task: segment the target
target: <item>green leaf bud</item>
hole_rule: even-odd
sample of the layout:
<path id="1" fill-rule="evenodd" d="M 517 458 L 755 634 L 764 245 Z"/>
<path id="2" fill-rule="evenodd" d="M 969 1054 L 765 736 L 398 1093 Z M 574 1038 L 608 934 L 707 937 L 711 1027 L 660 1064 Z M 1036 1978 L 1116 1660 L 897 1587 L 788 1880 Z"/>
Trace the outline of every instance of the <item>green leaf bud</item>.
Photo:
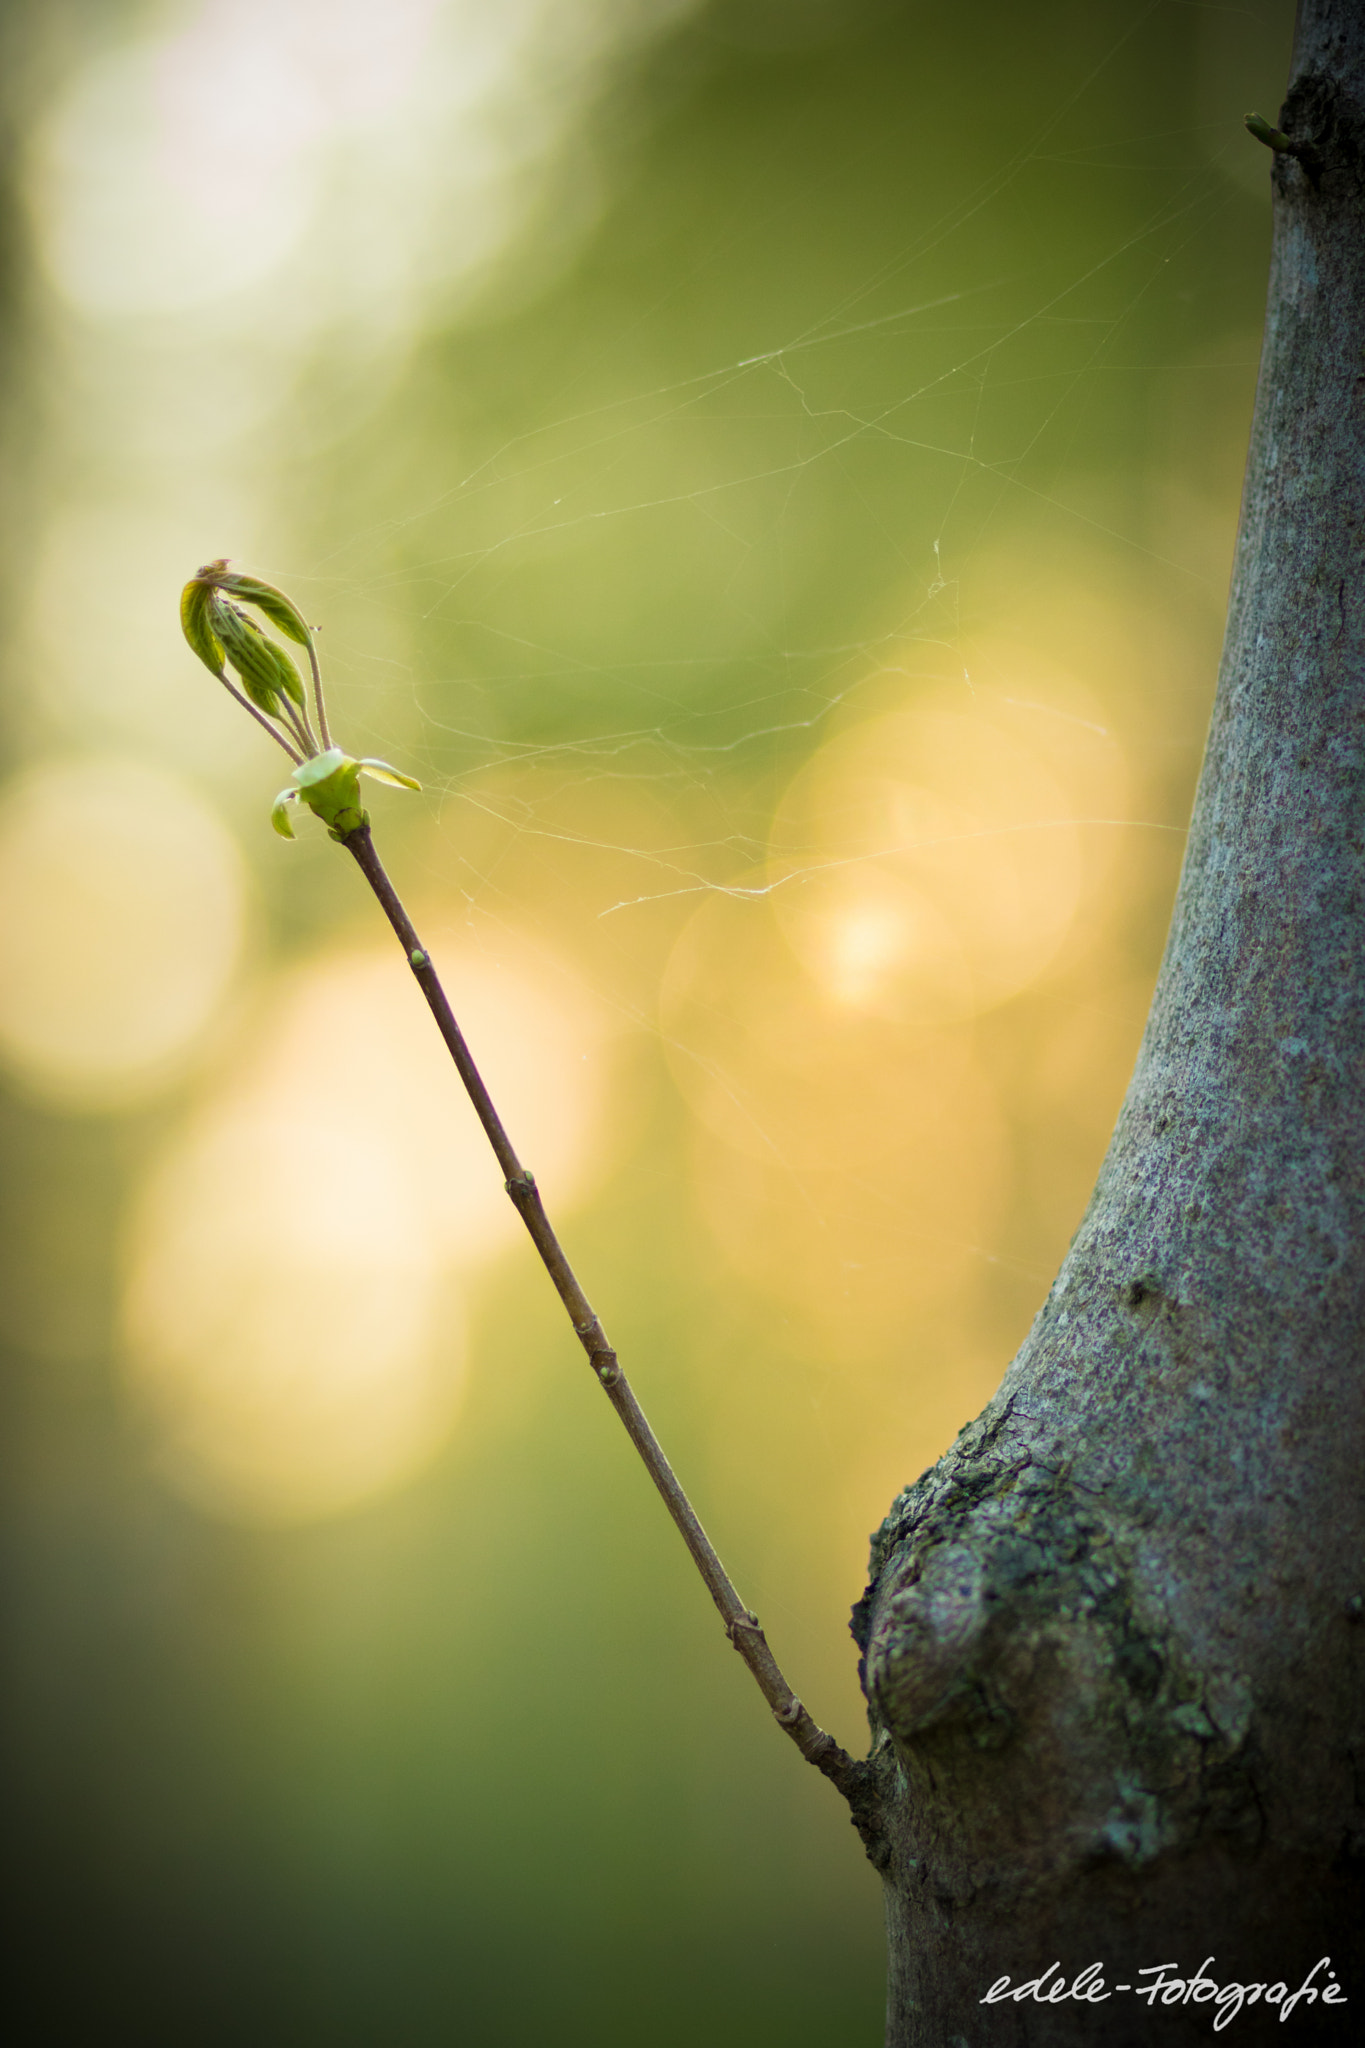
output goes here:
<path id="1" fill-rule="evenodd" d="M 1295 145 L 1289 136 L 1275 127 L 1261 114 L 1253 112 L 1244 116 L 1244 124 L 1253 137 L 1276 152 L 1295 152 Z"/>
<path id="2" fill-rule="evenodd" d="M 248 697 L 266 714 L 275 714 L 279 697 L 286 696 L 300 706 L 304 700 L 303 685 L 290 657 L 263 633 L 253 620 L 236 606 L 216 597 L 212 619 L 225 650 L 227 660 L 237 672 Z"/>
<path id="3" fill-rule="evenodd" d="M 244 606 L 254 606 L 283 635 L 308 649 L 316 687 L 320 734 L 326 742 L 328 733 L 309 626 L 291 600 L 273 586 L 230 570 L 226 557 L 203 564 L 182 594 L 182 625 L 189 646 L 213 673 L 258 713 L 297 764 L 291 785 L 277 796 L 271 813 L 273 829 L 285 838 L 294 838 L 292 808 L 302 802 L 342 841 L 369 823 L 360 799 L 359 778 L 362 772 L 391 786 L 417 791 L 421 784 L 380 759 L 357 760 L 329 743 L 320 752 L 307 713 L 303 680 L 290 655 L 267 634 Z M 240 681 L 241 689 L 227 677 L 229 665 Z"/>
<path id="4" fill-rule="evenodd" d="M 311 644 L 311 630 L 297 609 L 284 593 L 258 579 L 227 571 L 224 566 L 214 578 L 217 587 L 256 607 L 285 635 L 305 647 Z"/>
<path id="5" fill-rule="evenodd" d="M 358 781 L 360 764 L 334 746 L 300 764 L 295 770 L 293 780 L 300 798 L 337 837 L 342 837 L 368 823 L 368 816 L 360 802 Z"/>
<path id="6" fill-rule="evenodd" d="M 181 599 L 181 620 L 184 636 L 190 648 L 215 676 L 222 677 L 225 651 L 213 629 L 214 593 L 211 585 L 197 577 L 185 586 Z"/>
<path id="7" fill-rule="evenodd" d="M 359 765 L 338 747 L 333 746 L 300 764 L 294 774 L 295 785 L 301 792 L 326 782 L 340 769 L 345 767 L 354 768 Z"/>

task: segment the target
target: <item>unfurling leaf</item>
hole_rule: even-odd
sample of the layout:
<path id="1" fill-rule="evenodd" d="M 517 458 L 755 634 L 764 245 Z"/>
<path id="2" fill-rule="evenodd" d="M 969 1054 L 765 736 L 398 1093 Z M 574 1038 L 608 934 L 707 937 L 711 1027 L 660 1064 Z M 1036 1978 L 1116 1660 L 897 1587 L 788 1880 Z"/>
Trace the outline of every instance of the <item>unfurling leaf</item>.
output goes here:
<path id="1" fill-rule="evenodd" d="M 368 823 L 368 816 L 360 802 L 358 782 L 359 763 L 340 749 L 333 747 L 301 763 L 294 773 L 293 781 L 301 799 L 337 838 L 343 837 Z"/>
<path id="2" fill-rule="evenodd" d="M 262 711 L 274 715 L 281 695 L 300 705 L 304 702 L 303 685 L 290 657 L 263 633 L 253 620 L 235 605 L 215 597 L 212 614 L 214 627 L 224 646 L 227 660 L 237 672 L 248 696 Z"/>
<path id="3" fill-rule="evenodd" d="M 311 644 L 311 630 L 297 609 L 284 593 L 258 579 L 231 572 L 214 564 L 218 572 L 215 577 L 216 586 L 255 606 L 285 635 L 304 647 Z"/>
<path id="4" fill-rule="evenodd" d="M 306 805 L 329 829 L 333 837 L 342 839 L 368 823 L 368 814 L 360 803 L 359 776 L 363 772 L 391 785 L 416 790 L 420 784 L 381 761 L 356 760 L 334 746 L 300 763 L 294 772 L 291 788 L 280 793 L 272 813 L 272 822 L 283 837 L 294 837 L 287 806 L 298 801 Z"/>
<path id="5" fill-rule="evenodd" d="M 212 586 L 196 577 L 184 587 L 181 600 L 181 615 L 182 631 L 190 648 L 215 676 L 222 677 L 225 655 L 224 649 L 213 629 L 214 594 Z"/>
<path id="6" fill-rule="evenodd" d="M 311 650 L 310 630 L 295 606 L 283 593 L 258 579 L 233 573 L 224 558 L 203 565 L 181 595 L 182 628 L 191 650 L 222 680 L 225 661 L 235 670 L 249 699 L 257 708 L 271 717 L 278 716 L 283 698 L 303 706 L 303 685 L 292 660 L 230 596 L 256 606 L 283 634 Z"/>
<path id="7" fill-rule="evenodd" d="M 252 605 L 284 635 L 308 649 L 316 690 L 319 730 L 323 742 L 329 737 L 309 627 L 292 601 L 272 585 L 230 570 L 226 557 L 202 565 L 181 596 L 182 627 L 191 650 L 240 700 L 244 697 L 296 764 L 291 786 L 280 792 L 272 808 L 272 826 L 282 837 L 294 838 L 292 808 L 302 802 L 327 826 L 333 837 L 343 841 L 369 823 L 358 792 L 361 772 L 394 787 L 418 791 L 420 784 L 381 759 L 355 759 L 329 743 L 321 747 L 308 716 L 303 682 L 291 656 L 266 633 L 244 606 Z M 241 690 L 228 677 L 229 666 L 240 680 Z"/>
<path id="8" fill-rule="evenodd" d="M 357 764 L 361 772 L 384 784 L 413 791 L 421 791 L 420 782 L 399 772 L 383 761 L 367 757 L 361 759 Z"/>

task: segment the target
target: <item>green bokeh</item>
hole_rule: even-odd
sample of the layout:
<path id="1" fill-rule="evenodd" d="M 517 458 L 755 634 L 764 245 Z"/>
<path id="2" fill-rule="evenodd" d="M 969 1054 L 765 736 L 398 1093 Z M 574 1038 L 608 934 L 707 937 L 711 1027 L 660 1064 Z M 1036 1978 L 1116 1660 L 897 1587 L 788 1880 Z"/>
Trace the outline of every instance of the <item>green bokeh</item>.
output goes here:
<path id="1" fill-rule="evenodd" d="M 694 837 L 711 820 L 722 877 L 755 860 L 772 802 L 876 647 L 910 635 L 936 647 L 991 603 L 990 568 L 1005 552 L 1119 578 L 1203 680 L 1182 691 L 1162 672 L 1126 714 L 1147 797 L 1178 820 L 1191 792 L 1217 650 L 1222 589 L 1169 510 L 1173 484 L 1231 533 L 1264 281 L 1269 205 L 1244 179 L 1243 97 L 1277 108 L 1289 9 L 1252 9 L 1237 47 L 1199 11 L 1167 4 L 806 8 L 785 40 L 779 10 L 720 1 L 648 48 L 590 119 L 601 216 L 566 265 L 533 226 L 500 297 L 420 341 L 399 379 L 380 393 L 308 376 L 275 458 L 280 527 L 325 636 L 346 747 L 416 769 L 452 821 L 444 882 L 493 902 L 496 878 L 462 849 L 458 824 L 520 749 L 586 747 L 592 774 L 625 776 Z M 5 1103 L 9 1811 L 22 2041 L 524 2047 L 531 2043 L 873 2043 L 883 2005 L 879 1889 L 836 1800 L 776 1735 L 588 1378 L 529 1254 L 507 1253 L 476 1306 L 472 1392 L 450 1448 L 402 1494 L 339 1520 L 291 1533 L 249 1533 L 202 1519 L 163 1492 L 117 1387 L 113 1319 L 126 1192 L 182 1103 L 93 1123 L 45 1113 L 18 1096 Z M 825 1558 L 798 1490 L 743 1503 L 709 1489 L 727 1375 L 814 1403 L 817 1376 L 764 1305 L 732 1286 L 684 1200 L 679 1108 L 648 1059 L 632 1159 L 573 1232 L 573 1250 L 710 1529 L 814 1709 L 857 1744 L 856 1693 L 841 1616 L 861 1588 L 862 1554 Z M 325 842 L 279 849 L 264 828 L 274 765 L 243 812 L 280 959 L 360 922 L 349 871 Z M 1136 884 L 1127 937 L 1136 974 L 1154 970 L 1174 868 L 1165 856 Z M 1005 1263 L 980 1275 L 982 1328 L 1021 1332 L 1041 1288 Z M 431 873 L 430 817 L 383 812 L 394 866 Z M 581 885 L 584 948 L 619 875 Z M 1044 1263 L 1061 1247 L 1029 1238 L 1025 1187 L 1013 1247 Z M 32 333 L 9 402 L 43 387 Z M 830 1445 L 886 1427 L 872 1412 L 840 1417 Z"/>

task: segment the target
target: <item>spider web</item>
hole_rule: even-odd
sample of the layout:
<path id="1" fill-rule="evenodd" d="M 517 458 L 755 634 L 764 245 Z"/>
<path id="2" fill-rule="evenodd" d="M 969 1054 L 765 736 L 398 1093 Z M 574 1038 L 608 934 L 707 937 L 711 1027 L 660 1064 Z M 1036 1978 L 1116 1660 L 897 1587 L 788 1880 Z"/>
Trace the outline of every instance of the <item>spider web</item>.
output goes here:
<path id="1" fill-rule="evenodd" d="M 1221 601 L 1220 572 L 1153 539 L 1128 474 L 1104 511 L 1090 505 L 1084 439 L 1095 414 L 1113 439 L 1105 382 L 1145 379 L 1171 278 L 1205 253 L 1239 197 L 1183 130 L 1056 150 L 1070 116 L 1157 10 L 1149 7 L 1115 42 L 1034 138 L 789 339 L 661 384 L 575 409 L 573 377 L 550 397 L 547 419 L 507 436 L 411 510 L 353 535 L 317 561 L 314 587 L 386 616 L 401 608 L 458 671 L 437 685 L 409 673 L 409 738 L 447 817 L 467 806 L 564 849 L 617 855 L 618 896 L 603 888 L 593 914 L 608 918 L 665 897 L 781 889 L 814 871 L 793 852 L 760 881 L 750 871 L 771 859 L 771 789 L 887 678 L 953 678 L 973 696 L 969 625 L 991 601 L 990 579 L 1011 544 L 1033 557 L 1045 533 L 1059 592 L 1089 571 L 1151 591 L 1175 611 L 1189 599 Z M 980 254 L 972 232 L 993 209 L 1029 214 L 1049 197 L 1029 189 L 1041 166 L 1130 171 L 1151 201 L 1121 240 L 1085 257 L 871 311 L 944 260 L 967 268 Z M 878 589 L 825 607 L 837 636 L 800 637 L 810 547 L 783 539 L 812 503 L 854 513 L 854 541 L 888 565 Z M 715 833 L 643 844 L 567 828 L 553 817 L 560 790 L 584 785 L 646 788 L 656 800 L 705 797 Z M 697 606 L 679 635 L 669 614 L 626 655 L 612 647 L 617 564 L 671 551 L 698 561 Z M 544 581 L 544 561 L 567 552 L 588 564 L 598 618 L 560 638 L 518 629 L 522 580 Z M 1219 336 L 1197 371 L 1230 374 L 1244 399 L 1255 339 Z M 798 585 L 759 622 L 745 616 L 746 578 L 757 562 L 770 588 Z M 1172 816 L 1132 814 L 1089 824 L 1170 832 Z M 499 893 L 494 876 L 466 868 L 470 901 L 487 905 Z M 363 716 L 369 678 L 358 661 L 349 670 Z M 1188 145 L 1175 175 L 1163 163 L 1173 141 Z M 604 698 L 623 719 L 597 724 L 591 713 Z M 378 718 L 365 726 L 366 745 L 385 739 Z"/>
<path id="2" fill-rule="evenodd" d="M 1257 342 L 1266 209 L 1240 182 L 1257 148 L 1206 84 L 1169 112 L 1172 65 L 1199 70 L 1192 13 L 1166 1 L 1086 18 L 1090 47 L 1003 10 L 969 80 L 959 30 L 869 14 L 810 50 L 717 48 L 727 9 L 400 8 L 391 68 L 414 112 L 376 130 L 362 10 L 301 9 L 259 65 L 308 114 L 312 46 L 337 30 L 332 193 L 290 295 L 237 251 L 237 295 L 203 312 L 214 271 L 184 257 L 171 191 L 161 266 L 143 264 L 166 326 L 127 327 L 127 266 L 109 261 L 103 193 L 126 179 L 136 255 L 153 188 L 126 110 L 233 45 L 245 2 L 185 8 L 183 31 L 90 75 L 51 127 L 53 272 L 93 324 L 71 348 L 101 392 L 106 504 L 72 525 L 40 579 L 49 634 L 34 673 L 61 673 L 88 729 L 132 731 L 235 802 L 286 928 L 327 949 L 345 911 L 326 842 L 262 846 L 259 740 L 215 702 L 186 715 L 183 648 L 130 646 L 93 680 L 65 651 L 93 549 L 118 561 L 129 514 L 175 480 L 171 509 L 136 562 L 157 621 L 187 552 L 239 554 L 320 619 L 333 727 L 348 749 L 420 775 L 425 798 L 373 797 L 378 839 L 402 889 L 477 1001 L 505 962 L 536 1028 L 519 1061 L 553 1080 L 511 1130 L 533 1167 L 554 1159 L 578 1200 L 655 1127 L 679 1215 L 780 1322 L 821 1433 L 873 1398 L 926 1458 L 995 1383 L 1080 1212 L 1131 1064 L 1169 909 L 1213 680 Z M 322 1192 L 276 1211 L 240 1130 L 268 1147 L 307 1100 L 319 1121 L 376 1061 L 362 1030 L 321 1057 L 327 1021 L 372 1003 L 373 1043 L 389 1043 L 388 977 L 321 957 L 267 994 L 250 1100 L 211 1078 L 138 1254 L 133 1295 L 170 1402 L 226 1399 L 180 1326 L 199 1271 L 206 1315 L 246 1300 L 215 1249 L 241 1214 L 267 1218 L 237 1263 L 261 1268 L 250 1330 L 223 1329 L 224 1358 L 287 1326 L 297 1266 L 337 1235 Z M 391 1270 L 333 1275 L 337 1332 L 297 1384 L 330 1401 L 332 1354 L 390 1286 L 413 1326 L 391 1384 L 423 1399 L 440 1262 L 492 1255 L 505 1225 L 453 1198 L 455 1133 L 434 1169 L 423 1086 L 369 1104 L 374 1179 L 420 1190 Z M 609 1138 L 555 1137 L 555 1023 L 589 1010 L 653 1061 L 654 1109 L 623 1082 Z M 375 1429 L 358 1406 L 334 1472 L 308 1464 L 318 1432 L 307 1409 L 252 1426 L 272 1459 L 294 1429 L 305 1497 L 342 1500 Z M 449 53 L 422 70 L 437 14 L 500 80 L 479 117 L 515 106 L 529 142 L 469 151 L 471 91 Z M 253 186 L 266 242 L 277 191 L 304 209 L 315 160 L 275 142 L 279 162 Z M 224 129 L 195 170 L 211 199 L 236 192 L 240 136 Z M 568 68 L 526 87 L 537 36 L 589 24 Z M 496 256 L 460 212 L 466 191 L 503 223 Z M 176 152 L 213 123 L 173 96 Z M 476 1055 L 514 1035 L 491 998 Z M 88 139 L 106 121 L 112 170 L 92 178 Z M 1229 11 L 1220 48 L 1273 13 Z M 432 1252 L 419 1286 L 405 1260 L 424 1229 Z M 469 162 L 449 173 L 452 106 Z M 878 1470 L 858 1490 L 877 1498 L 904 1473 Z"/>

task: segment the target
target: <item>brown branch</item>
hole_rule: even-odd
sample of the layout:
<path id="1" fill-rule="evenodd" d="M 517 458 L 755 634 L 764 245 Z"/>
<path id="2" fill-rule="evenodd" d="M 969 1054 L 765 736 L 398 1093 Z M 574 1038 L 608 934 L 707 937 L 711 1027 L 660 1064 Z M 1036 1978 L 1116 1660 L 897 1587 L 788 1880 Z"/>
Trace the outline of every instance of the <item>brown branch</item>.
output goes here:
<path id="1" fill-rule="evenodd" d="M 868 1766 L 852 1758 L 813 1718 L 793 1693 L 775 1659 L 756 1616 L 742 1602 L 652 1430 L 547 1217 L 533 1177 L 520 1162 L 470 1052 L 431 961 L 375 851 L 368 824 L 339 838 L 357 861 L 397 935 L 503 1172 L 506 1188 L 557 1291 L 593 1369 L 671 1515 L 722 1618 L 728 1636 L 745 1663 L 777 1720 L 808 1762 L 822 1771 L 848 1800 L 864 1833 L 869 1816 L 871 1785 Z"/>

